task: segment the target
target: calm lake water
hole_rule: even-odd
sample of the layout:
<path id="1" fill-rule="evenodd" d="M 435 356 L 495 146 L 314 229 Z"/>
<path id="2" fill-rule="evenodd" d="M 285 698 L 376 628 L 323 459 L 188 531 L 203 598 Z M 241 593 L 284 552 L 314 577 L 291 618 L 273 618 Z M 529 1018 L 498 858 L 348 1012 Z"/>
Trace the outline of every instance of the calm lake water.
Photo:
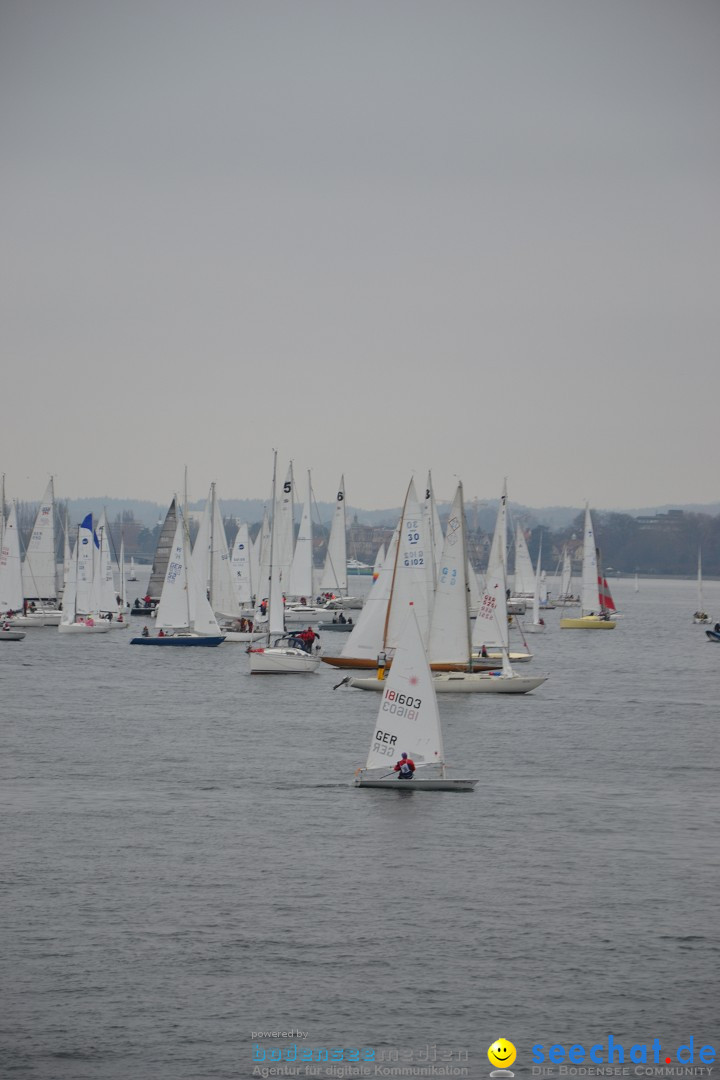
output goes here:
<path id="1" fill-rule="evenodd" d="M 202 650 L 132 649 L 124 631 L 86 640 L 46 630 L 30 631 L 23 643 L 1 645 L 4 956 L 0 1076 L 61 1080 L 204 1080 L 253 1076 L 252 1032 L 302 1028 L 307 1046 L 373 1047 L 393 1064 L 393 1047 L 420 1055 L 426 1046 L 451 1049 L 469 1077 L 488 1077 L 487 1046 L 502 1034 L 517 1046 L 516 1076 L 530 1076 L 532 1045 L 604 1043 L 609 1032 L 627 1047 L 659 1038 L 673 1061 L 679 1043 L 718 1044 L 720 941 L 718 911 L 720 652 L 690 620 L 696 601 L 693 582 L 618 580 L 612 588 L 624 617 L 611 633 L 559 631 L 559 611 L 547 613 L 548 633 L 528 638 L 537 656 L 527 670 L 549 673 L 549 681 L 528 697 L 441 697 L 447 761 L 480 782 L 473 795 L 357 791 L 351 785 L 354 770 L 364 763 L 378 705 L 376 696 L 332 687 L 341 677 L 324 664 L 319 676 L 250 677 L 243 645 Z M 720 583 L 705 583 L 705 606 L 720 619 Z M 341 638 L 325 634 L 327 651 L 339 650 Z"/>

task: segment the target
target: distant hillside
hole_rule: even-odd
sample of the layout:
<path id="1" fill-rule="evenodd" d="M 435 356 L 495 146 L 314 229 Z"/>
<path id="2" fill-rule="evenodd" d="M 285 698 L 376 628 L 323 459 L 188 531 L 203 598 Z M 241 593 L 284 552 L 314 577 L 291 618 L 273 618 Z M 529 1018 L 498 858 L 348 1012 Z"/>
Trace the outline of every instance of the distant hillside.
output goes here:
<path id="1" fill-rule="evenodd" d="M 135 519 L 151 530 L 164 519 L 169 505 L 130 499 L 118 499 L 108 496 L 87 497 L 67 500 L 70 521 L 79 521 L 90 511 L 98 515 L 104 508 L 111 522 L 124 513 L 132 513 Z M 510 516 L 527 528 L 542 525 L 552 530 L 567 528 L 583 510 L 583 507 L 552 507 L 536 508 L 509 502 Z M 629 510 L 607 510 L 602 513 L 621 513 L 634 517 L 647 517 L 673 510 L 717 516 L 720 512 L 720 502 L 708 504 L 666 504 Z M 251 524 L 261 521 L 267 503 L 259 499 L 222 499 L 223 515 Z M 466 511 L 470 527 L 492 532 L 497 511 L 497 499 L 472 499 L 467 502 Z M 356 519 L 361 524 L 393 527 L 396 523 L 402 507 L 368 510 L 348 505 L 348 523 Z M 331 522 L 335 504 L 319 502 L 313 508 L 324 525 Z M 450 503 L 440 503 L 438 507 L 441 517 L 445 517 L 450 507 Z M 202 510 L 204 500 L 189 503 L 190 510 Z M 298 502 L 296 506 L 296 520 L 300 517 L 301 506 Z"/>

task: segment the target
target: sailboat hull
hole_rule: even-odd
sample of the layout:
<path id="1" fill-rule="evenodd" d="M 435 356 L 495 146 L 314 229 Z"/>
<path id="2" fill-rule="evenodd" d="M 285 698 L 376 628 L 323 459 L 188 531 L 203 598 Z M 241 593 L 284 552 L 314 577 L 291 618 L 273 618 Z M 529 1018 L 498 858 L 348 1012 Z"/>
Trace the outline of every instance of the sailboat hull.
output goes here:
<path id="1" fill-rule="evenodd" d="M 377 670 L 377 660 L 358 658 L 351 658 L 339 656 L 323 656 L 321 661 L 337 668 L 349 670 Z M 486 658 L 473 657 L 473 668 L 481 670 L 495 670 L 502 662 L 502 657 L 500 653 Z M 463 671 L 467 665 L 455 662 L 433 662 L 429 665 L 433 672 Z M 511 654 L 511 660 L 522 659 L 523 654 Z M 389 657 L 386 663 L 386 670 L 390 669 L 392 661 Z M 525 659 L 531 659 L 527 655 Z"/>
<path id="2" fill-rule="evenodd" d="M 0 640 L 11 641 L 19 641 L 24 639 L 26 635 L 25 631 L 5 630 L 0 630 Z"/>
<path id="3" fill-rule="evenodd" d="M 433 678 L 433 685 L 436 693 L 487 693 L 522 694 L 529 693 L 546 681 L 548 677 L 527 677 L 518 675 L 506 676 L 499 674 L 495 675 L 488 673 L 440 673 Z M 352 678 L 347 681 L 349 686 L 360 689 L 373 691 L 382 690 L 384 686 L 384 681 L 370 678 Z"/>
<path id="4" fill-rule="evenodd" d="M 148 645 L 164 647 L 217 647 L 225 640 L 224 636 L 213 636 L 170 635 L 163 637 L 142 637 L 131 638 L 130 645 Z"/>
<path id="5" fill-rule="evenodd" d="M 560 620 L 560 629 L 612 629 L 616 627 L 616 622 L 612 620 L 603 618 L 599 616 L 590 615 L 577 618 L 566 618 Z"/>
<path id="6" fill-rule="evenodd" d="M 58 626 L 62 618 L 62 611 L 53 611 L 39 612 L 34 614 L 22 615 L 13 615 L 12 622 L 14 626 L 20 626 L 26 628 L 35 628 L 47 626 Z"/>
<path id="7" fill-rule="evenodd" d="M 272 647 L 268 648 L 253 648 L 249 649 L 251 674 L 275 674 L 316 673 L 320 665 L 321 658 L 307 653 L 300 649 Z"/>
<path id="8" fill-rule="evenodd" d="M 110 630 L 110 625 L 105 621 L 92 624 L 80 623 L 65 624 L 61 622 L 58 626 L 59 633 L 85 634 L 93 634 L 108 633 Z"/>
<path id="9" fill-rule="evenodd" d="M 414 779 L 406 781 L 399 781 L 395 779 L 381 779 L 375 780 L 357 779 L 353 782 L 355 787 L 362 788 L 393 790 L 402 792 L 421 791 L 426 792 L 433 791 L 472 792 L 479 781 L 475 779 L 451 779 L 447 778 L 429 779 Z"/>
<path id="10" fill-rule="evenodd" d="M 715 642 L 720 642 L 720 632 L 714 630 L 706 630 L 705 632 L 708 640 Z"/>

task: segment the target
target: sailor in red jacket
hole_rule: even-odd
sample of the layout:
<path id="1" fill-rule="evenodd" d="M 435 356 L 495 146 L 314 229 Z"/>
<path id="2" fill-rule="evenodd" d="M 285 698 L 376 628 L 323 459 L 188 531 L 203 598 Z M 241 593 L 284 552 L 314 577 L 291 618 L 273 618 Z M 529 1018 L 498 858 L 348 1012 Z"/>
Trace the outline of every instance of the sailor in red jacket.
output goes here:
<path id="1" fill-rule="evenodd" d="M 409 780 L 413 777 L 415 769 L 415 763 L 409 758 L 407 753 L 403 752 L 400 760 L 395 764 L 394 771 L 398 772 L 398 779 L 403 780 Z"/>
<path id="2" fill-rule="evenodd" d="M 319 640 L 319 635 L 314 632 L 309 625 L 307 629 L 299 633 L 295 634 L 295 637 L 301 641 L 305 649 L 310 654 L 315 640 Z"/>

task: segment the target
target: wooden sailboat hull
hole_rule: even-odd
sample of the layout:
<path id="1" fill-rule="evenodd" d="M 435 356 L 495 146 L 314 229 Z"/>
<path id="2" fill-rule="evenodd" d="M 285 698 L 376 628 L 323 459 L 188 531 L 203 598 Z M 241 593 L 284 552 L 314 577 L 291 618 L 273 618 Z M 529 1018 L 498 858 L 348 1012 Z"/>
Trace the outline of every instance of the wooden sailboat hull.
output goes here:
<path id="1" fill-rule="evenodd" d="M 415 779 L 404 781 L 389 778 L 373 780 L 359 779 L 354 780 L 354 786 L 360 788 L 392 790 L 399 791 L 404 793 L 416 791 L 428 792 L 433 791 L 472 792 L 479 780 L 475 779 L 451 779 L 447 778 L 427 779 Z"/>
<path id="2" fill-rule="evenodd" d="M 337 656 L 323 656 L 321 661 L 337 668 L 348 670 L 377 670 L 377 661 L 368 659 Z M 473 670 L 495 670 L 502 662 L 501 654 L 487 658 L 473 657 Z M 436 672 L 464 671 L 468 665 L 462 663 L 450 662 L 435 662 L 430 664 L 431 671 Z M 386 671 L 391 667 L 392 661 L 389 657 L 386 663 Z M 514 654 L 510 659 L 515 659 Z"/>
<path id="3" fill-rule="evenodd" d="M 565 618 L 560 620 L 560 628 L 565 629 L 612 629 L 616 627 L 616 622 L 610 619 L 606 619 L 600 616 L 591 615 L 575 618 Z"/>

